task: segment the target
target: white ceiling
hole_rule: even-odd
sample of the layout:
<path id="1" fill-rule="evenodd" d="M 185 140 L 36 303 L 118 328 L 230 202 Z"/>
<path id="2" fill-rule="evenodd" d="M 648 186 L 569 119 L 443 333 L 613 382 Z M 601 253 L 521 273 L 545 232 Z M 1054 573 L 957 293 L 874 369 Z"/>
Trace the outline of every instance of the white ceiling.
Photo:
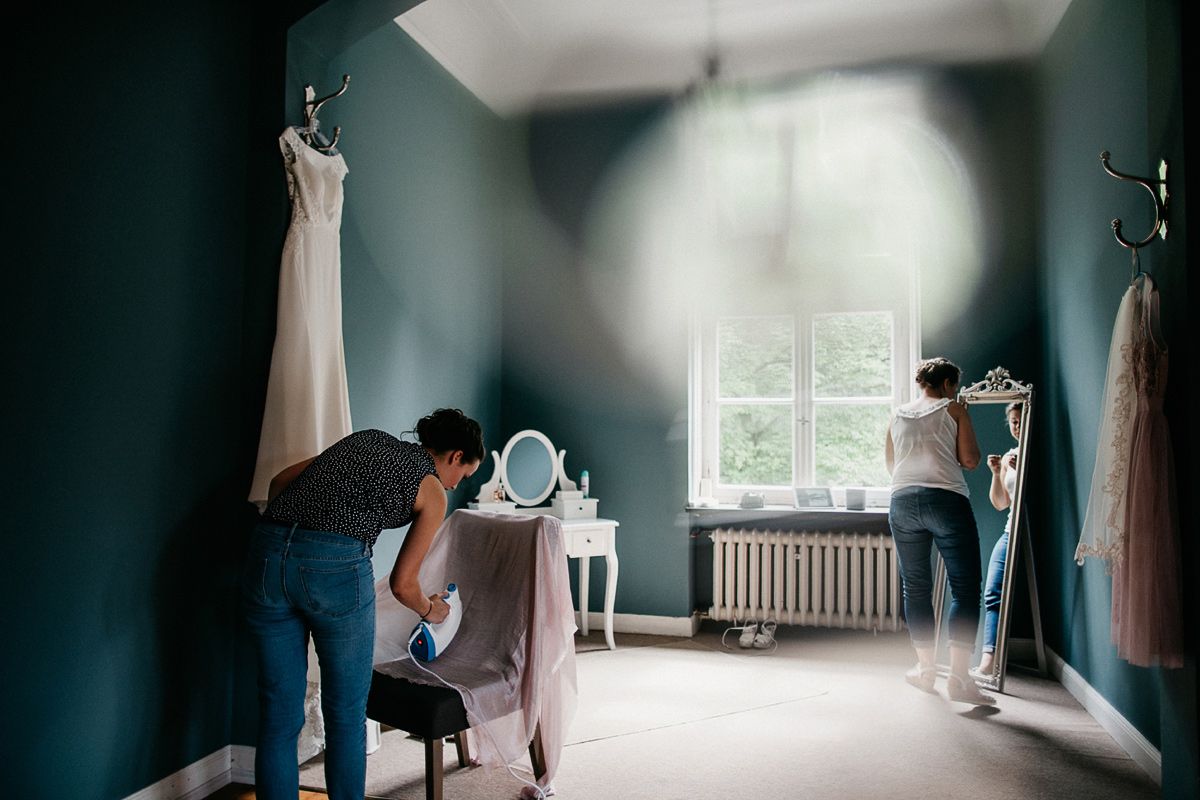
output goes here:
<path id="1" fill-rule="evenodd" d="M 396 23 L 492 110 L 507 115 L 538 107 L 592 103 L 615 97 L 681 92 L 703 75 L 706 55 L 715 42 L 722 80 L 770 79 L 814 70 L 882 62 L 952 63 L 1026 58 L 1041 51 L 1071 0 L 426 0 L 396 19 Z"/>

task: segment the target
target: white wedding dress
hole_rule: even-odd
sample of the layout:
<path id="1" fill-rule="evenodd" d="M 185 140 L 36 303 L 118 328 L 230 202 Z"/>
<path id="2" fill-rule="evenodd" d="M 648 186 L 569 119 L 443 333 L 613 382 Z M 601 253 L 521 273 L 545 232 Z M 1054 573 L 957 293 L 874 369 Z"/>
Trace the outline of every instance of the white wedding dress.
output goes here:
<path id="1" fill-rule="evenodd" d="M 276 332 L 255 471 L 249 499 L 262 509 L 266 504 L 270 480 L 286 467 L 312 457 L 352 432 L 342 335 L 340 232 L 343 203 L 343 180 L 348 170 L 342 155 L 328 156 L 310 147 L 292 127 L 280 136 L 293 211 L 281 258 Z"/>
<path id="2" fill-rule="evenodd" d="M 315 456 L 352 432 L 342 334 L 340 232 L 343 204 L 343 179 L 349 171 L 341 154 L 328 156 L 309 146 L 293 128 L 287 128 L 280 137 L 293 213 L 282 252 L 279 280 L 276 331 L 255 471 L 249 498 L 261 511 L 266 507 L 270 480 L 286 467 Z M 320 703 L 319 670 L 310 640 L 308 680 L 305 704 L 305 725 L 298 742 L 298 761 L 305 761 L 323 750 L 325 738 Z"/>

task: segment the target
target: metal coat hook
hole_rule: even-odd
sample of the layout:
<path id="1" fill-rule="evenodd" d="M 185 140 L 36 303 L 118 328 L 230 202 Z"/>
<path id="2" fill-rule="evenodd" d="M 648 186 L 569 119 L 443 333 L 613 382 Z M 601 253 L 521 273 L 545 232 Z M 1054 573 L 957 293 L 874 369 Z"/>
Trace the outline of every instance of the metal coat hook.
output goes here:
<path id="1" fill-rule="evenodd" d="M 1152 196 L 1155 208 L 1155 224 L 1148 236 L 1137 242 L 1128 241 L 1122 234 L 1122 222 L 1119 218 L 1112 220 L 1111 225 L 1116 239 L 1121 246 L 1134 250 L 1135 256 L 1138 248 L 1144 247 L 1152 242 L 1156 234 L 1165 239 L 1168 233 L 1169 190 L 1167 181 L 1168 165 L 1165 159 L 1159 161 L 1159 179 L 1149 179 L 1121 173 L 1113 169 L 1109 164 L 1110 152 L 1104 151 L 1100 155 L 1103 168 L 1109 175 L 1120 180 L 1134 182 L 1145 188 Z"/>
<path id="2" fill-rule="evenodd" d="M 312 146 L 322 150 L 334 150 L 340 137 L 341 127 L 335 125 L 333 139 L 327 144 L 317 143 L 316 138 L 320 125 L 317 115 L 324 104 L 346 93 L 350 79 L 349 74 L 343 74 L 342 85 L 338 91 L 319 99 L 315 98 L 315 91 L 312 85 L 305 85 L 305 102 L 304 113 L 307 131 L 306 136 Z"/>

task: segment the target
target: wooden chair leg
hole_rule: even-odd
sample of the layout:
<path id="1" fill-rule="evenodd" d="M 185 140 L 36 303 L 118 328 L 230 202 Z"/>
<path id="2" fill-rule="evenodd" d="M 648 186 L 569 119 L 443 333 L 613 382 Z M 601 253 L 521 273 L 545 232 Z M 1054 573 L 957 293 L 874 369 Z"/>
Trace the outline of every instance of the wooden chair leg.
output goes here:
<path id="1" fill-rule="evenodd" d="M 460 768 L 466 768 L 470 762 L 470 757 L 468 741 L 466 731 L 460 731 L 454 735 L 454 742 L 457 750 L 458 762 Z"/>
<path id="2" fill-rule="evenodd" d="M 529 751 L 532 765 L 536 777 L 540 779 L 546 772 L 545 756 L 544 751 L 539 723 L 535 728 L 534 737 L 529 746 Z"/>
<path id="3" fill-rule="evenodd" d="M 424 740 L 425 752 L 426 800 L 443 800 L 443 745 L 441 737 L 429 737 Z"/>

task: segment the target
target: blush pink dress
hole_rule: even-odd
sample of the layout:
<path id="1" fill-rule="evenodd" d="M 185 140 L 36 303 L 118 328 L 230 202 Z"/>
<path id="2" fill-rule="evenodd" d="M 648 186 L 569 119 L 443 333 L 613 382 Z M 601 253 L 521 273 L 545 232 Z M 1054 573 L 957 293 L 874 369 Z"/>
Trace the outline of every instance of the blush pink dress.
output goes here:
<path id="1" fill-rule="evenodd" d="M 1142 276 L 1138 301 L 1134 309 L 1132 339 L 1122 354 L 1131 368 L 1133 398 L 1130 421 L 1124 536 L 1113 569 L 1112 638 L 1119 656 L 1138 666 L 1182 667 L 1183 663 L 1179 543 L 1174 468 L 1170 434 L 1163 408 L 1167 376 L 1168 354 L 1158 329 L 1159 296 L 1151 276 Z"/>
<path id="2" fill-rule="evenodd" d="M 1103 560 L 1112 579 L 1111 635 L 1119 656 L 1138 666 L 1182 667 L 1182 627 L 1180 562 L 1174 468 L 1169 427 L 1163 410 L 1168 361 L 1167 350 L 1159 332 L 1159 296 L 1152 277 L 1143 273 L 1130 285 L 1120 304 L 1111 342 L 1095 468 L 1076 559 L 1081 566 L 1087 556 Z"/>

